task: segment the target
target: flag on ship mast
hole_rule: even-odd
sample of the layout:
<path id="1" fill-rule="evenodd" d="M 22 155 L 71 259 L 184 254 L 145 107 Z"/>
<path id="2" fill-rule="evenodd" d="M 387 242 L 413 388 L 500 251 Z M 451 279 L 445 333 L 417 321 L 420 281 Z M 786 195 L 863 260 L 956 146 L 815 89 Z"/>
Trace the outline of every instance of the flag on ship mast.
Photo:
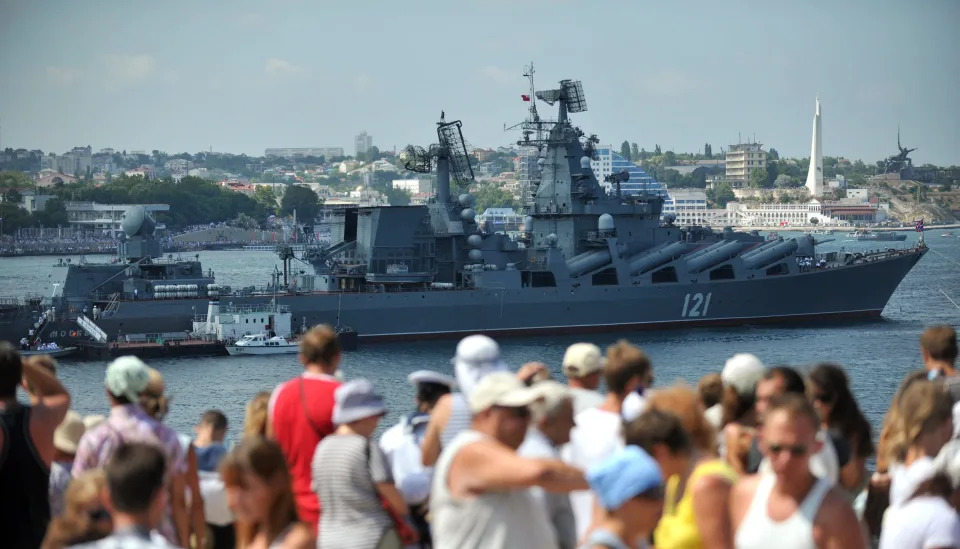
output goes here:
<path id="1" fill-rule="evenodd" d="M 915 224 L 916 231 L 921 233 L 924 232 L 924 221 L 921 217 L 921 219 L 916 221 Z"/>
<path id="2" fill-rule="evenodd" d="M 530 101 L 530 96 L 525 94 L 522 94 L 521 96 L 523 101 L 528 102 Z"/>

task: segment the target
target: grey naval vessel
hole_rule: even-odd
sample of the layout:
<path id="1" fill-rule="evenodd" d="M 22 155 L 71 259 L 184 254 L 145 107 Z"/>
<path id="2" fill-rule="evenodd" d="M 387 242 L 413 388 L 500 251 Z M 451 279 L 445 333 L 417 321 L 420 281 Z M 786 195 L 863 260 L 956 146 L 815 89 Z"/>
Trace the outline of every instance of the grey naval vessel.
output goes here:
<path id="1" fill-rule="evenodd" d="M 627 195 L 619 189 L 629 176 L 623 171 L 599 181 L 589 165 L 597 140 L 573 125 L 569 115 L 587 110 L 581 82 L 564 80 L 557 89 L 531 91 L 532 106 L 519 144 L 538 154 L 539 179 L 531 189 L 522 233 L 509 235 L 477 223 L 473 197 L 467 191 L 473 176 L 460 121 L 438 122 L 436 145 L 406 148 L 402 156 L 408 170 L 437 173 L 436 196 L 426 205 L 343 209 L 342 239 L 329 246 L 308 249 L 302 258 L 313 265 L 314 273 L 288 276 L 287 267 L 296 252 L 281 247 L 284 273 L 276 272 L 269 286 L 244 288 L 218 286 L 213 272 L 203 270 L 199 261 L 165 257 L 153 232 L 153 221 L 139 208 L 127 213 L 123 226 L 127 238 L 119 244 L 116 264 L 70 264 L 61 290 L 51 298 L 4 299 L 0 304 L 0 337 L 17 343 L 31 329 L 43 340 L 65 345 L 92 339 L 106 343 L 120 340 L 186 337 L 209 316 L 228 310 L 264 311 L 259 325 L 251 325 L 251 334 L 271 329 L 272 311 L 288 307 L 295 327 L 325 323 L 353 328 L 361 341 L 457 337 L 478 331 L 495 336 L 745 324 L 839 318 L 879 317 L 895 288 L 928 250 L 922 241 L 910 249 L 863 252 L 836 251 L 820 254 L 812 236 L 768 240 L 758 234 L 698 226 L 678 226 L 672 216 L 662 217 L 663 197 L 651 194 Z M 541 119 L 536 112 L 536 100 L 556 107 L 556 120 Z"/>

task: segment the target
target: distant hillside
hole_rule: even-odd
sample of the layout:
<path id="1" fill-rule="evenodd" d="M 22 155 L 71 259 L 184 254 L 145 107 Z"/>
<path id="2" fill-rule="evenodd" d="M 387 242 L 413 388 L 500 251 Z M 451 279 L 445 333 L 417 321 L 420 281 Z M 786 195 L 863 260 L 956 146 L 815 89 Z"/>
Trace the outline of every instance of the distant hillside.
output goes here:
<path id="1" fill-rule="evenodd" d="M 924 185 L 918 182 L 917 181 L 870 181 L 870 192 L 890 201 L 891 216 L 904 221 L 910 221 L 922 218 L 928 223 L 957 223 L 960 216 L 960 190 L 951 189 L 943 192 L 940 187 Z M 917 198 L 917 190 L 918 186 L 920 190 L 920 199 L 918 205 Z"/>

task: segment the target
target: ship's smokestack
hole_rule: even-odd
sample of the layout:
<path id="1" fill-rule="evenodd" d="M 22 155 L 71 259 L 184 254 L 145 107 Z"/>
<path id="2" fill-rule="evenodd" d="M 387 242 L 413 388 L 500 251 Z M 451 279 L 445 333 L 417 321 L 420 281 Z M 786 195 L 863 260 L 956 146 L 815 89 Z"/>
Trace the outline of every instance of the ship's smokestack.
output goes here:
<path id="1" fill-rule="evenodd" d="M 450 180 L 449 159 L 446 153 L 441 153 L 437 159 L 437 192 L 436 194 L 438 203 L 445 204 L 449 202 L 450 198 Z"/>

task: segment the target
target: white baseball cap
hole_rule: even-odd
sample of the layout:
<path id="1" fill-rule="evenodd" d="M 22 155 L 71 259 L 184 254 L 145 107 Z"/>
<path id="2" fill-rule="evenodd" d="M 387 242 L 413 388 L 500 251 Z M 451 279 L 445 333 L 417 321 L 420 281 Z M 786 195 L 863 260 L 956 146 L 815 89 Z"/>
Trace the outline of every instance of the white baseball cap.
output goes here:
<path id="1" fill-rule="evenodd" d="M 606 363 L 606 360 L 599 347 L 591 343 L 575 343 L 567 348 L 563 358 L 562 366 L 564 374 L 568 377 L 573 378 L 581 378 L 603 369 Z"/>
<path id="2" fill-rule="evenodd" d="M 487 375 L 480 381 L 469 397 L 470 410 L 474 413 L 479 413 L 494 406 L 513 407 L 525 407 L 537 400 L 538 396 L 537 392 L 527 387 L 513 374 L 509 372 L 495 372 Z"/>
<path id="3" fill-rule="evenodd" d="M 761 380 L 765 372 L 765 367 L 757 356 L 747 353 L 739 353 L 727 360 L 721 374 L 722 380 L 725 386 L 731 386 L 741 395 L 749 395 L 754 393 L 758 381 Z"/>

